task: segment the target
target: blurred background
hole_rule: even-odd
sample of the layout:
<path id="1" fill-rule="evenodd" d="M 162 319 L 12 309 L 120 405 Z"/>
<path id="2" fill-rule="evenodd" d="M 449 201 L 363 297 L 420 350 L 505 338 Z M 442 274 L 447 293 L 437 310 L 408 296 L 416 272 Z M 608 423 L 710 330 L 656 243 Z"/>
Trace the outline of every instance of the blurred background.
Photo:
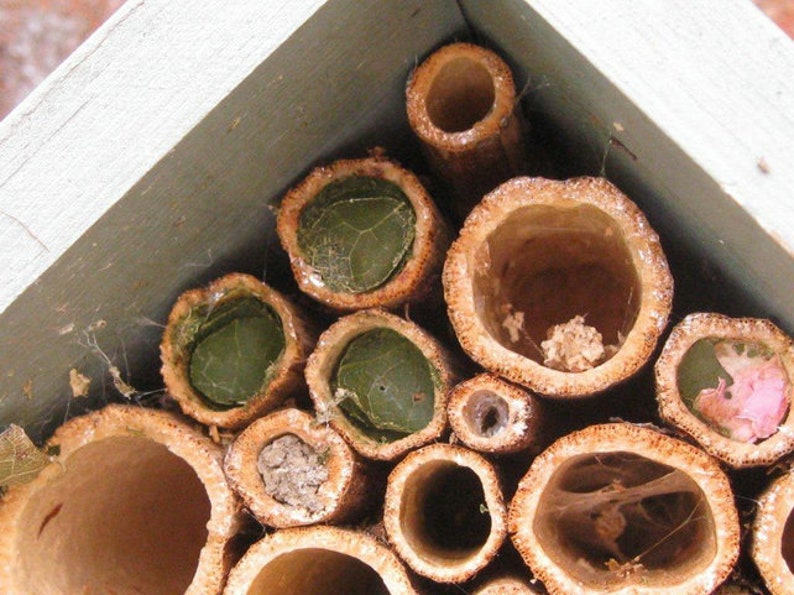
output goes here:
<path id="1" fill-rule="evenodd" d="M 13 109 L 40 82 L 53 70 L 87 37 L 123 4 L 125 0 L 0 0 L 0 120 Z M 794 37 L 794 0 L 751 0 L 793 39 Z"/>

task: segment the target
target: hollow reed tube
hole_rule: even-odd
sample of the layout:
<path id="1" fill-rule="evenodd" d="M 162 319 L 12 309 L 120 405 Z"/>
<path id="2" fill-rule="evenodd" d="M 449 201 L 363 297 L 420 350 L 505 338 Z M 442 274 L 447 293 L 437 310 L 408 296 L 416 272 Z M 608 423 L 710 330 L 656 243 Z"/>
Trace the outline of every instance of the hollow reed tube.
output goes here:
<path id="1" fill-rule="evenodd" d="M 536 458 L 520 483 L 510 506 L 508 523 L 512 541 L 532 572 L 553 595 L 578 592 L 663 593 L 710 593 L 729 576 L 739 555 L 740 527 L 730 483 L 717 461 L 698 448 L 653 429 L 623 422 L 591 426 L 560 438 Z"/>
<path id="2" fill-rule="evenodd" d="M 222 449 L 180 417 L 166 412 L 130 406 L 111 405 L 62 424 L 49 441 L 46 450 L 58 453 L 32 482 L 9 489 L 0 507 L 0 582 L 5 593 L 139 593 L 156 594 L 187 593 L 195 595 L 220 592 L 235 555 L 232 539 L 242 526 L 241 504 L 227 485 L 221 466 Z"/>
<path id="3" fill-rule="evenodd" d="M 471 43 L 454 43 L 438 49 L 417 67 L 408 81 L 406 92 L 406 105 L 409 123 L 421 142 L 427 159 L 434 173 L 441 179 L 452 196 L 451 210 L 461 221 L 482 196 L 500 183 L 514 176 L 528 174 L 529 159 L 524 138 L 527 126 L 517 107 L 516 93 L 512 73 L 506 63 L 494 52 Z"/>
<path id="4" fill-rule="evenodd" d="M 424 447 L 407 455 L 394 469 L 388 478 L 383 519 L 388 537 L 398 555 L 418 574 L 442 583 L 460 583 L 471 579 L 495 557 L 506 536 L 506 509 L 498 476 L 495 467 L 479 454 L 459 446 L 440 443 Z"/>

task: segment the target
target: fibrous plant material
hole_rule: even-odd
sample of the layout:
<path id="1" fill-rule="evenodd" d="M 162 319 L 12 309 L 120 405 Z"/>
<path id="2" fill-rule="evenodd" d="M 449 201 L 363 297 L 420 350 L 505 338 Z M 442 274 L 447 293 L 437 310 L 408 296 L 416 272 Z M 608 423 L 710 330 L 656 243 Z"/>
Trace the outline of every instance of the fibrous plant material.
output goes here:
<path id="1" fill-rule="evenodd" d="M 505 62 L 494 52 L 470 43 L 455 43 L 440 48 L 415 69 L 407 84 L 406 101 L 409 123 L 423 145 L 425 154 L 436 175 L 444 181 L 453 195 L 452 211 L 462 220 L 483 195 L 505 180 L 528 173 L 529 158 L 524 138 L 528 128 L 517 107 L 516 91 L 511 71 Z"/>
<path id="2" fill-rule="evenodd" d="M 444 292 L 451 321 L 463 349 L 483 367 L 543 395 L 558 398 L 574 398 L 595 395 L 632 376 L 648 361 L 667 322 L 672 302 L 673 280 L 658 238 L 637 206 L 606 179 L 585 177 L 562 181 L 525 177 L 510 180 L 489 193 L 472 212 L 448 254 L 443 273 Z"/>
<path id="3" fill-rule="evenodd" d="M 322 334 L 306 365 L 306 378 L 319 420 L 329 422 L 357 452 L 368 458 L 383 460 L 392 460 L 411 450 L 438 438 L 446 427 L 447 392 L 459 378 L 455 359 L 438 341 L 416 324 L 380 309 L 370 309 L 351 314 L 340 319 Z"/>
<path id="4" fill-rule="evenodd" d="M 161 344 L 162 375 L 168 392 L 176 399 L 184 413 L 207 425 L 236 429 L 278 406 L 287 398 L 305 388 L 302 371 L 305 360 L 314 345 L 315 338 L 311 324 L 301 310 L 284 296 L 252 276 L 234 273 L 218 279 L 205 288 L 184 292 L 172 308 Z"/>
<path id="5" fill-rule="evenodd" d="M 370 505 L 369 499 L 377 492 L 375 478 L 362 460 L 332 428 L 315 420 L 309 413 L 291 408 L 287 408 L 257 419 L 237 436 L 227 451 L 224 461 L 224 470 L 231 486 L 240 496 L 247 507 L 262 524 L 278 528 L 320 523 L 349 521 Z"/>
<path id="6" fill-rule="evenodd" d="M 740 531 L 738 516 L 728 479 L 715 460 L 699 449 L 655 430 L 626 423 L 594 425 L 559 439 L 536 458 L 521 482 L 510 506 L 508 525 L 512 540 L 534 575 L 542 581 L 550 593 L 603 592 L 644 594 L 659 593 L 710 593 L 728 577 L 739 555 Z"/>
<path id="7" fill-rule="evenodd" d="M 735 318 L 713 313 L 692 313 L 674 327 L 655 365 L 657 398 L 662 419 L 691 436 L 709 453 L 735 468 L 769 465 L 794 449 L 794 418 L 791 414 L 792 382 L 794 375 L 794 342 L 770 321 L 762 319 Z"/>
<path id="8" fill-rule="evenodd" d="M 794 475 L 789 471 L 772 480 L 758 499 L 756 512 L 751 531 L 750 554 L 766 586 L 773 595 L 782 595 L 791 593 L 794 585 Z"/>
<path id="9" fill-rule="evenodd" d="M 232 570 L 225 590 L 224 595 L 262 595 L 274 593 L 281 595 L 334 595 L 342 593 L 349 595 L 411 595 L 417 593 L 405 568 L 392 551 L 367 533 L 335 527 L 316 525 L 311 527 L 285 529 L 267 536 L 252 546 Z"/>
<path id="10" fill-rule="evenodd" d="M 393 308 L 426 299 L 435 290 L 451 235 L 450 229 L 417 176 L 378 154 L 365 159 L 337 161 L 329 165 L 316 168 L 283 198 L 278 211 L 277 230 L 281 243 L 288 254 L 293 273 L 301 290 L 316 300 L 337 311 L 348 311 L 373 307 Z"/>
<path id="11" fill-rule="evenodd" d="M 539 451 L 544 445 L 544 424 L 543 406 L 540 400 L 530 392 L 493 374 L 483 373 L 457 384 L 450 393 L 447 409 L 450 426 L 458 439 L 468 447 L 481 452 L 495 454 L 507 454 L 530 450 Z"/>
<path id="12" fill-rule="evenodd" d="M 230 541 L 242 527 L 241 505 L 227 485 L 221 466 L 222 450 L 175 414 L 138 407 L 111 405 L 99 411 L 75 418 L 60 427 L 48 443 L 48 450 L 58 453 L 32 482 L 9 489 L 0 508 L 0 583 L 6 593 L 72 593 L 105 592 L 163 594 L 178 593 L 204 594 L 220 592 L 235 555 Z"/>
<path id="13" fill-rule="evenodd" d="M 424 447 L 407 455 L 389 475 L 383 513 L 384 525 L 389 539 L 398 555 L 418 574 L 440 583 L 460 583 L 471 579 L 495 557 L 506 536 L 506 509 L 498 476 L 495 467 L 479 454 L 459 446 L 441 443 Z"/>

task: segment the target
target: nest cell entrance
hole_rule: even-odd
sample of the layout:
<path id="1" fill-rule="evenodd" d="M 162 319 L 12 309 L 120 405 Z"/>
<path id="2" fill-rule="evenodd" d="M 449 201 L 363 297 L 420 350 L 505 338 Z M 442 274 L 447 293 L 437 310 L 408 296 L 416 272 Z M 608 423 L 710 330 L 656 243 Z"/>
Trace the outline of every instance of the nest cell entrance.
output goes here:
<path id="1" fill-rule="evenodd" d="M 629 452 L 608 452 L 581 455 L 565 462 L 553 475 L 540 499 L 533 526 L 539 543 L 554 562 L 582 583 L 600 588 L 634 584 L 638 581 L 659 585 L 676 582 L 677 573 L 691 574 L 708 565 L 717 552 L 716 532 L 710 508 L 702 491 L 695 481 L 682 471 Z"/>
<path id="2" fill-rule="evenodd" d="M 566 323 L 578 316 L 583 316 L 587 325 L 594 327 L 602 336 L 604 346 L 618 346 L 633 326 L 639 310 L 641 287 L 630 253 L 618 224 L 601 210 L 588 205 L 566 206 L 533 205 L 516 210 L 493 231 L 473 257 L 478 264 L 473 282 L 474 298 L 478 308 L 478 315 L 493 338 L 508 349 L 540 363 L 545 361 L 540 347 L 553 326 Z"/>
<path id="3" fill-rule="evenodd" d="M 123 436 L 93 442 L 74 452 L 64 463 L 65 471 L 34 494 L 23 513 L 17 545 L 21 577 L 32 591 L 70 593 L 99 592 L 160 594 L 184 592 L 192 582 L 202 549 L 208 538 L 206 526 L 210 516 L 210 502 L 205 489 L 192 467 L 161 444 L 144 438 Z"/>
<path id="4" fill-rule="evenodd" d="M 435 77 L 426 97 L 426 106 L 429 117 L 434 126 L 447 133 L 463 132 L 470 129 L 478 122 L 487 116 L 495 103 L 495 89 L 492 75 L 485 66 L 472 58 L 462 56 L 450 60 L 441 67 Z"/>
<path id="5" fill-rule="evenodd" d="M 400 520 L 404 536 L 413 549 L 423 558 L 438 562 L 463 560 L 477 553 L 486 543 L 491 531 L 491 518 L 485 506 L 484 490 L 479 476 L 470 468 L 448 461 L 435 461 L 423 465 L 407 478 L 404 485 L 400 513 Z"/>
<path id="6" fill-rule="evenodd" d="M 473 393 L 468 399 L 463 410 L 463 416 L 470 431 L 477 436 L 488 438 L 498 435 L 508 426 L 510 413 L 508 404 L 502 397 L 491 391 L 484 390 Z"/>
<path id="7" fill-rule="evenodd" d="M 282 595 L 301 595 L 309 592 L 315 595 L 335 595 L 341 593 L 352 595 L 388 595 L 390 592 L 377 572 L 358 558 L 331 550 L 316 548 L 297 549 L 280 555 L 264 566 L 247 591 L 248 595 L 264 595 L 275 593 Z"/>

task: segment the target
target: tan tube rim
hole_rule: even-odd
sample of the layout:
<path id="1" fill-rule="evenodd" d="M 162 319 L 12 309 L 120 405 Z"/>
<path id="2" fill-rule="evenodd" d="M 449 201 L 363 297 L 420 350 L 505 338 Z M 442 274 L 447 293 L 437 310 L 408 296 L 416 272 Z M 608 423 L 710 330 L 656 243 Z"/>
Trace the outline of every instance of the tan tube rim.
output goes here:
<path id="1" fill-rule="evenodd" d="M 393 460 L 409 451 L 428 443 L 440 437 L 447 427 L 446 407 L 448 389 L 457 382 L 458 374 L 455 359 L 435 338 L 414 323 L 380 309 L 370 309 L 351 314 L 339 319 L 320 336 L 315 350 L 309 358 L 306 367 L 306 379 L 318 419 L 328 422 L 358 453 L 367 458 L 378 460 Z M 434 414 L 428 425 L 422 429 L 391 442 L 381 442 L 366 435 L 339 408 L 331 391 L 331 383 L 338 361 L 347 345 L 353 338 L 369 330 L 386 327 L 393 329 L 412 341 L 421 351 L 436 372 L 437 385 L 434 396 Z"/>
<path id="2" fill-rule="evenodd" d="M 54 463 L 44 469 L 33 482 L 9 490 L 0 509 L 0 518 L 4 529 L 0 534 L 0 583 L 10 592 L 71 592 L 139 589 L 149 593 L 182 591 L 195 595 L 221 591 L 229 568 L 236 558 L 230 541 L 242 527 L 241 505 L 227 485 L 221 466 L 222 450 L 179 417 L 164 412 L 129 406 L 113 405 L 74 419 L 61 426 L 47 444 L 60 451 Z M 135 561 L 136 551 L 145 562 Z"/>
<path id="3" fill-rule="evenodd" d="M 488 370 L 546 396 L 557 398 L 574 398 L 595 395 L 632 376 L 648 361 L 667 322 L 672 303 L 673 280 L 658 238 L 641 211 L 611 183 L 602 178 L 577 178 L 565 181 L 520 177 L 506 182 L 488 194 L 469 216 L 458 238 L 449 250 L 443 273 L 444 292 L 451 321 L 461 345 L 468 355 Z M 625 308 L 625 320 L 633 320 L 615 354 L 593 368 L 578 373 L 548 368 L 533 354 L 516 351 L 511 344 L 511 337 L 502 337 L 508 316 L 522 314 L 509 311 L 511 304 L 502 302 L 502 271 L 511 271 L 511 261 L 526 254 L 526 245 L 545 231 L 546 220 L 569 218 L 582 228 L 585 239 L 602 235 L 614 251 L 622 252 L 621 259 L 610 257 L 621 269 L 621 274 L 633 280 L 616 308 Z M 530 337 L 536 351 L 543 337 Z M 510 242 L 516 243 L 514 251 L 507 246 Z M 562 321 L 549 321 L 545 328 Z M 556 258 L 554 253 L 548 252 L 548 259 Z M 539 223 L 528 224 L 539 216 Z"/>
<path id="4" fill-rule="evenodd" d="M 756 515 L 752 527 L 750 547 L 750 554 L 766 585 L 773 595 L 783 595 L 791 592 L 791 586 L 794 582 L 794 573 L 791 568 L 794 563 L 794 476 L 789 472 L 772 481 L 759 498 Z"/>
<path id="5" fill-rule="evenodd" d="M 203 288 L 190 290 L 182 294 L 172 308 L 160 347 L 162 365 L 161 371 L 167 391 L 178 403 L 184 413 L 206 425 L 238 430 L 263 414 L 272 410 L 297 391 L 306 390 L 302 374 L 305 360 L 314 345 L 314 333 L 307 319 L 300 309 L 279 292 L 252 276 L 233 272 L 218 279 Z M 280 318 L 285 340 L 285 347 L 280 359 L 273 363 L 274 371 L 267 385 L 241 405 L 227 409 L 210 408 L 205 398 L 192 386 L 190 379 L 190 353 L 188 346 L 192 338 L 191 329 L 195 329 L 195 309 L 209 305 L 215 307 L 223 303 L 246 297 L 254 297 L 273 309 Z"/>
<path id="6" fill-rule="evenodd" d="M 417 594 L 404 567 L 392 551 L 367 533 L 336 527 L 316 525 L 311 527 L 284 529 L 265 537 L 250 548 L 230 573 L 224 595 L 247 595 L 278 592 L 282 595 L 349 593 L 357 595 Z M 362 574 L 368 584 L 361 584 Z M 379 581 L 371 576 L 376 573 Z"/>
<path id="7" fill-rule="evenodd" d="M 542 581 L 551 594 L 567 594 L 587 587 L 594 591 L 625 594 L 710 593 L 729 576 L 739 555 L 740 539 L 739 519 L 729 481 L 717 462 L 701 450 L 655 430 L 626 423 L 594 425 L 559 439 L 537 457 L 520 483 L 510 506 L 508 526 L 514 544 L 535 576 Z M 663 501 L 678 494 L 697 493 L 699 498 L 690 515 L 652 546 L 657 547 L 669 539 L 684 540 L 677 543 L 667 542 L 684 552 L 671 555 L 668 565 L 652 566 L 645 556 L 654 550 L 644 548 L 639 556 L 625 564 L 596 563 L 592 548 L 582 549 L 559 535 L 583 535 L 591 529 L 604 540 L 616 540 L 625 533 L 635 539 L 640 526 L 629 529 L 622 509 L 597 508 L 594 503 L 598 497 L 606 502 L 608 495 L 619 503 L 622 498 L 642 507 L 642 491 L 657 505 L 673 508 L 679 500 Z M 562 506 L 566 498 L 581 501 L 588 520 L 566 529 L 544 530 L 543 513 L 551 506 Z M 610 457 L 627 460 L 630 464 L 613 466 L 614 475 L 608 471 Z M 690 520 L 694 523 L 684 538 L 680 532 Z M 615 489 L 610 494 L 606 490 L 613 485 Z"/>
<path id="8" fill-rule="evenodd" d="M 256 518 L 263 524 L 279 528 L 321 523 L 336 522 L 349 518 L 362 508 L 371 486 L 362 462 L 341 437 L 327 425 L 320 423 L 311 415 L 303 411 L 291 408 L 275 412 L 256 420 L 237 436 L 227 451 L 224 460 L 224 470 L 231 486 Z M 322 506 L 316 510 L 281 502 L 269 494 L 257 466 L 258 457 L 264 446 L 284 435 L 294 435 L 321 455 L 328 472 L 328 477 L 317 490 L 317 499 Z"/>
<path id="9" fill-rule="evenodd" d="M 382 156 L 377 155 L 366 159 L 340 160 L 326 166 L 317 167 L 303 180 L 286 194 L 280 204 L 277 217 L 277 231 L 282 245 L 288 254 L 293 273 L 301 291 L 323 304 L 337 311 L 350 311 L 376 307 L 393 309 L 406 303 L 419 301 L 430 294 L 439 278 L 445 253 L 451 240 L 451 231 L 433 200 L 418 178 L 411 172 Z M 392 182 L 404 192 L 416 215 L 415 234 L 410 256 L 399 271 L 383 285 L 370 291 L 359 293 L 344 293 L 329 289 L 307 261 L 298 241 L 298 232 L 302 211 L 324 187 L 334 181 L 352 176 L 367 176 Z"/>
<path id="10" fill-rule="evenodd" d="M 704 338 L 724 339 L 742 341 L 757 341 L 764 344 L 779 355 L 788 375 L 790 384 L 794 376 L 794 341 L 770 321 L 764 319 L 734 318 L 714 313 L 692 313 L 676 325 L 669 336 L 655 365 L 656 389 L 660 415 L 663 420 L 694 438 L 707 452 L 734 468 L 770 465 L 794 449 L 794 416 L 791 405 L 794 400 L 794 394 L 789 394 L 789 409 L 776 432 L 771 436 L 757 443 L 743 442 L 731 439 L 705 423 L 688 408 L 679 392 L 677 376 L 678 365 L 691 346 L 698 340 Z"/>
<path id="11" fill-rule="evenodd" d="M 409 454 L 397 465 L 388 478 L 384 509 L 384 525 L 389 539 L 399 556 L 418 574 L 442 583 L 460 583 L 472 578 L 494 558 L 506 537 L 506 509 L 498 477 L 494 466 L 480 455 L 462 447 L 440 443 L 427 446 Z M 442 544 L 431 536 L 427 523 L 433 515 L 424 515 L 425 509 L 434 503 L 428 501 L 434 491 L 434 484 L 450 473 L 463 473 L 476 476 L 484 499 L 478 511 L 471 511 L 475 519 L 487 515 L 488 526 L 485 537 L 478 535 L 475 543 L 461 548 L 453 535 Z M 454 495 L 448 491 L 441 497 L 450 498 Z"/>

